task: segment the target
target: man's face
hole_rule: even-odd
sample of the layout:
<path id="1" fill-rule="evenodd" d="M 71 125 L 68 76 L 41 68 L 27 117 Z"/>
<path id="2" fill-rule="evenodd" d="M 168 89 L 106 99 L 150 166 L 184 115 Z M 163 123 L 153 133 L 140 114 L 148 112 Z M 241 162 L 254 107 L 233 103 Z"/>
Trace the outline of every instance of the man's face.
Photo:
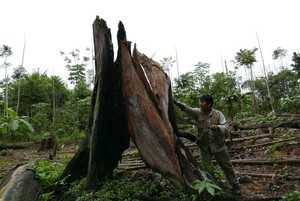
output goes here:
<path id="1" fill-rule="evenodd" d="M 204 100 L 201 100 L 200 103 L 200 108 L 205 111 L 206 110 L 210 109 L 210 105 L 212 105 L 208 103 Z"/>

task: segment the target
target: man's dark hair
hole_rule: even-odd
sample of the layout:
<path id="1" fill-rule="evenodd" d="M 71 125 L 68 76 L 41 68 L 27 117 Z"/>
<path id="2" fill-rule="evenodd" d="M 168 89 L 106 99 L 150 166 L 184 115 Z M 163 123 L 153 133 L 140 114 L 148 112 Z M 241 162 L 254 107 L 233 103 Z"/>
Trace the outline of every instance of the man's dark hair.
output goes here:
<path id="1" fill-rule="evenodd" d="M 213 101 L 213 96 L 209 94 L 205 94 L 205 95 L 200 96 L 199 100 L 201 101 L 205 101 L 209 104 L 210 102 L 212 107 L 213 106 L 214 100 Z"/>

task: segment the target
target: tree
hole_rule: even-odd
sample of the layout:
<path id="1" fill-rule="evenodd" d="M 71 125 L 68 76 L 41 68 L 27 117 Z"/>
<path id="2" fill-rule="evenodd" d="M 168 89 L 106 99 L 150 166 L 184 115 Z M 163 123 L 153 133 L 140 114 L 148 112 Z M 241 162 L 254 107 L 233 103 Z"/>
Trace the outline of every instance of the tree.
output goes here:
<path id="1" fill-rule="evenodd" d="M 81 61 L 80 55 L 80 51 L 79 49 L 75 49 L 74 51 L 69 52 L 69 55 L 71 55 L 71 58 L 67 56 L 66 55 L 63 51 L 60 51 L 60 54 L 64 57 L 64 61 L 67 63 L 66 67 L 69 71 L 69 76 L 68 80 L 72 81 L 71 82 L 71 84 L 75 84 L 75 86 L 78 82 L 83 81 L 85 82 L 86 80 L 85 68 L 90 60 L 90 58 L 86 56 L 83 56 Z M 86 48 L 87 53 L 88 52 L 90 48 Z"/>
<path id="2" fill-rule="evenodd" d="M 197 85 L 197 80 L 196 80 L 193 72 L 186 72 L 188 73 L 181 74 L 179 78 L 177 79 L 175 79 L 175 83 L 173 91 L 174 95 L 175 98 L 180 100 L 192 106 L 197 106 L 198 104 L 197 98 L 199 95 L 198 88 L 196 87 Z"/>
<path id="3" fill-rule="evenodd" d="M 210 65 L 211 64 L 199 62 L 195 65 L 195 68 L 193 72 L 197 83 L 196 82 L 197 86 L 198 87 L 202 87 L 202 85 L 208 80 L 206 80 L 208 77 Z"/>
<path id="4" fill-rule="evenodd" d="M 24 78 L 25 73 L 26 75 L 26 70 L 22 65 L 20 66 L 19 66 L 13 69 L 13 73 L 12 78 L 16 80 L 17 80 L 18 84 L 18 96 L 16 110 L 17 115 L 19 110 L 20 97 L 21 83 L 20 81 L 23 76 Z"/>
<path id="5" fill-rule="evenodd" d="M 271 73 L 270 72 L 268 76 L 269 78 L 270 90 L 274 99 L 274 103 L 275 109 L 280 111 L 282 107 L 282 101 L 283 99 L 288 100 L 292 98 L 293 97 L 298 96 L 299 93 L 300 95 L 300 87 L 298 79 L 298 74 L 295 72 L 287 68 L 282 68 L 281 71 L 276 74 Z"/>
<path id="6" fill-rule="evenodd" d="M 292 66 L 294 71 L 297 72 L 298 75 L 300 75 L 300 53 L 293 52 L 293 54 L 292 61 L 295 63 L 290 65 Z"/>
<path id="7" fill-rule="evenodd" d="M 284 66 L 283 63 L 283 57 L 284 59 L 287 55 L 287 50 L 285 49 L 280 48 L 282 47 L 278 47 L 278 48 L 274 50 L 272 56 L 273 60 L 275 60 L 280 59 L 281 63 L 282 68 Z"/>
<path id="8" fill-rule="evenodd" d="M 256 113 L 257 109 L 257 103 L 255 95 L 255 87 L 253 71 L 253 66 L 254 62 L 257 62 L 255 54 L 258 49 L 259 48 L 253 48 L 252 50 L 242 49 L 240 49 L 240 51 L 236 53 L 235 59 L 238 66 L 243 66 L 249 71 L 250 77 L 250 87 L 252 95 L 252 112 L 253 114 Z"/>
<path id="9" fill-rule="evenodd" d="M 166 73 L 167 71 L 167 73 L 171 79 L 172 82 L 172 70 L 171 70 L 173 66 L 173 64 L 177 61 L 175 60 L 171 57 L 164 57 L 161 61 L 160 59 L 160 64 L 162 68 Z"/>
<path id="10" fill-rule="evenodd" d="M 8 82 L 7 69 L 10 65 L 11 67 L 11 63 L 7 62 L 7 58 L 11 56 L 13 53 L 11 49 L 11 47 L 4 45 L 2 45 L 4 46 L 0 48 L 0 57 L 3 57 L 5 60 L 3 64 L 0 66 L 5 68 L 5 78 L 6 88 L 5 92 L 6 90 L 5 99 L 5 112 L 8 108 Z"/>

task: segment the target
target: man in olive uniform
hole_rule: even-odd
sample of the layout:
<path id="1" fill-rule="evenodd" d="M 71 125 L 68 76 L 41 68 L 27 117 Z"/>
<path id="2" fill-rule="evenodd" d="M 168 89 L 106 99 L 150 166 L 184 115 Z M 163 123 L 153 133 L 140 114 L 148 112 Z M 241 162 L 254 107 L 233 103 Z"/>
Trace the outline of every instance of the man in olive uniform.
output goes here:
<path id="1" fill-rule="evenodd" d="M 232 192 L 237 195 L 241 195 L 241 191 L 240 186 L 238 181 L 228 154 L 226 149 L 225 140 L 225 135 L 228 130 L 228 126 L 225 118 L 221 111 L 212 108 L 213 104 L 213 97 L 207 94 L 200 97 L 200 108 L 192 108 L 184 104 L 174 100 L 174 104 L 180 108 L 180 109 L 188 114 L 193 117 L 196 121 L 198 132 L 196 136 L 196 141 L 198 145 L 200 150 L 201 158 L 202 162 L 207 164 L 212 165 L 211 157 L 214 156 L 224 173 L 228 181 L 231 185 L 233 187 Z"/>

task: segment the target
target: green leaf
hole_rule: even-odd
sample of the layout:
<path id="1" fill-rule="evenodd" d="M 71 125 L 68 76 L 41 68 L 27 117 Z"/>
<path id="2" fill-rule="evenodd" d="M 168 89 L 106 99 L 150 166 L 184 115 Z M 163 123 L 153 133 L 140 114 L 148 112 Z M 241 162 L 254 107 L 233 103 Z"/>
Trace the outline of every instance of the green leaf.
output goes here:
<path id="1" fill-rule="evenodd" d="M 4 125 L 3 129 L 2 127 L 2 132 L 3 134 L 7 134 L 8 133 L 8 129 L 7 125 Z"/>
<path id="2" fill-rule="evenodd" d="M 209 193 L 213 196 L 214 196 L 215 192 L 214 188 L 208 186 L 207 188 L 206 188 Z"/>
<path id="3" fill-rule="evenodd" d="M 201 185 L 198 189 L 197 187 L 198 191 L 198 192 L 200 195 L 203 191 L 205 187 L 203 184 L 202 187 Z"/>
<path id="4" fill-rule="evenodd" d="M 20 119 L 20 121 L 26 125 L 31 132 L 34 132 L 34 129 L 32 125 L 25 120 L 24 119 Z"/>
<path id="5" fill-rule="evenodd" d="M 15 120 L 11 120 L 9 123 L 9 127 L 11 131 L 14 131 L 18 129 L 19 125 L 19 120 L 17 119 L 13 119 Z"/>
<path id="6" fill-rule="evenodd" d="M 6 112 L 9 116 L 10 117 L 13 119 L 15 119 L 17 116 L 16 112 L 13 110 L 9 108 L 8 109 L 7 107 Z"/>

